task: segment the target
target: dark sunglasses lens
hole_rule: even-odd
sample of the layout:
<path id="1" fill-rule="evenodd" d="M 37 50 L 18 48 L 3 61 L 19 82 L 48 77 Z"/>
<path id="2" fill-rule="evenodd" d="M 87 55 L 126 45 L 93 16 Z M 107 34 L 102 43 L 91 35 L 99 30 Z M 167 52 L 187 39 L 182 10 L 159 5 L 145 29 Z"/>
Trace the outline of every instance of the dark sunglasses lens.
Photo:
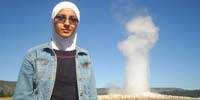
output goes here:
<path id="1" fill-rule="evenodd" d="M 66 20 L 66 16 L 62 15 L 59 15 L 55 17 L 58 21 L 63 22 Z"/>
<path id="2" fill-rule="evenodd" d="M 71 17 L 70 15 L 69 20 L 72 24 L 77 24 L 78 23 L 78 19 L 72 16 Z"/>

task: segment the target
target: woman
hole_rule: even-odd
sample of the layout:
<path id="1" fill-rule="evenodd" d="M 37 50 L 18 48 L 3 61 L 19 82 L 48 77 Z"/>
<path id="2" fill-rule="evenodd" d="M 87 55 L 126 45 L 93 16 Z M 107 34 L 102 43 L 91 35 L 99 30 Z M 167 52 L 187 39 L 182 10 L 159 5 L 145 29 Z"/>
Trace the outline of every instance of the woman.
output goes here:
<path id="1" fill-rule="evenodd" d="M 66 1 L 57 4 L 54 8 L 52 12 L 52 19 L 53 29 L 52 40 L 48 43 L 43 44 L 29 49 L 25 57 L 21 67 L 15 91 L 13 98 L 15 100 L 96 100 L 97 98 L 95 83 L 94 74 L 92 69 L 90 56 L 87 51 L 77 46 L 76 45 L 77 36 L 76 29 L 80 21 L 80 14 L 79 10 L 77 6 L 71 2 L 66 2 Z"/>

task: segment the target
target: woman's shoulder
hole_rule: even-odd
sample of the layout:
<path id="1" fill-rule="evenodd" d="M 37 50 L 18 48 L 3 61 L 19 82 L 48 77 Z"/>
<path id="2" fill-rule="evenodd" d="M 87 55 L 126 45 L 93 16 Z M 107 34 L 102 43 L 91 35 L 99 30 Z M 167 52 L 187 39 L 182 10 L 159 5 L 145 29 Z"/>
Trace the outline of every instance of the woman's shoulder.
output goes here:
<path id="1" fill-rule="evenodd" d="M 89 51 L 85 49 L 78 46 L 77 45 L 76 49 L 78 53 L 86 53 L 84 54 L 89 55 Z"/>
<path id="2" fill-rule="evenodd" d="M 29 54 L 31 52 L 32 52 L 44 50 L 42 49 L 46 48 L 50 48 L 50 44 L 48 43 L 44 43 L 42 44 L 36 45 L 27 50 Z"/>

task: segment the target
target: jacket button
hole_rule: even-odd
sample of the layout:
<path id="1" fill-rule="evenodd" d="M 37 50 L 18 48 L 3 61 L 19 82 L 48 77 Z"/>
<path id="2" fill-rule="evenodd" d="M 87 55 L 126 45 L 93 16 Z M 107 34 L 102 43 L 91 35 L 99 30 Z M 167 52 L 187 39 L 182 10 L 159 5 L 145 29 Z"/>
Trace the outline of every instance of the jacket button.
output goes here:
<path id="1" fill-rule="evenodd" d="M 83 96 L 83 92 L 80 92 L 80 96 Z"/>
<path id="2" fill-rule="evenodd" d="M 83 80 L 81 79 L 83 78 L 79 78 L 79 81 Z"/>

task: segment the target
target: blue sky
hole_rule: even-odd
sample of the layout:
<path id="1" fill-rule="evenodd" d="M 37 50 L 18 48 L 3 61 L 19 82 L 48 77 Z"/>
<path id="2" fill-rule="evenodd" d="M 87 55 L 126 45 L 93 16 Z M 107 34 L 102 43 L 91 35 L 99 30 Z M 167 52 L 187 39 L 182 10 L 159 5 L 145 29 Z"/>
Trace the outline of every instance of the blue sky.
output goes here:
<path id="1" fill-rule="evenodd" d="M 133 16 L 140 14 L 141 8 L 152 17 L 155 24 L 160 29 L 159 34 L 159 39 L 157 43 L 150 53 L 150 87 L 174 87 L 188 89 L 200 89 L 200 52 L 200 18 L 200 12 L 199 0 L 120 0 L 125 3 L 116 6 L 123 8 L 129 7 L 133 10 L 127 11 L 118 11 L 115 5 L 119 0 L 70 0 L 75 2 L 79 7 L 81 14 L 80 26 L 78 28 L 78 45 L 90 51 L 92 57 L 96 78 L 97 87 L 107 87 L 112 85 L 121 86 L 123 83 L 125 61 L 123 56 L 117 46 L 119 42 L 127 38 L 124 23 L 126 21 Z M 52 27 L 50 18 L 53 7 L 62 0 L 16 0 L 14 1 L 2 0 L 0 4 L 0 13 L 1 11 L 0 20 L 1 24 L 0 25 L 0 80 L 16 81 L 23 58 L 27 50 L 28 49 L 36 45 L 50 41 Z M 115 14 L 121 14 L 120 18 L 116 18 Z"/>

